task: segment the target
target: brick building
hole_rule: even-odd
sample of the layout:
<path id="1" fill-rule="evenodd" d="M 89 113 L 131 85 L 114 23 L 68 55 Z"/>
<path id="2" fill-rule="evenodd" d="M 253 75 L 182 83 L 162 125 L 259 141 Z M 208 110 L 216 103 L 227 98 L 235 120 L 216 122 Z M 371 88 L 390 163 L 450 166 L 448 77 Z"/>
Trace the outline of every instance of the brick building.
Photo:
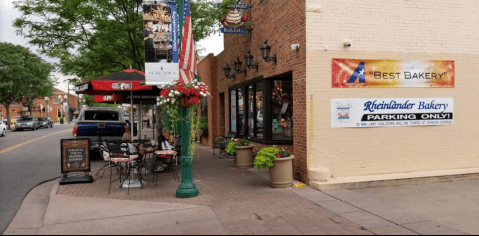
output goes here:
<path id="1" fill-rule="evenodd" d="M 306 104 L 306 37 L 304 1 L 267 1 L 253 0 L 250 4 L 254 6 L 251 10 L 246 10 L 242 13 L 254 22 L 254 28 L 246 34 L 224 34 L 224 51 L 215 57 L 210 54 L 200 62 L 198 66 L 203 80 L 212 88 L 213 98 L 208 98 L 209 122 L 209 142 L 211 146 L 214 135 L 227 135 L 231 131 L 239 137 L 247 137 L 251 139 L 257 153 L 264 146 L 276 145 L 292 151 L 295 157 L 294 162 L 295 176 L 306 181 L 308 172 L 306 158 Z M 247 73 L 236 74 L 234 79 L 226 79 L 223 68 L 228 64 L 231 68 L 234 75 L 234 62 L 238 57 L 242 62 L 242 67 Z M 261 59 L 260 46 L 266 41 L 272 47 L 271 56 L 277 55 L 277 62 L 265 62 Z M 254 64 L 259 63 L 257 68 L 249 69 L 245 67 L 245 61 L 244 57 L 249 51 L 254 57 Z M 298 44 L 302 46 L 298 51 L 291 51 L 291 44 Z M 289 124 L 284 127 L 280 128 L 282 119 Z"/>
<path id="2" fill-rule="evenodd" d="M 62 106 L 60 100 L 59 102 L 58 96 L 61 96 L 62 100 L 67 93 L 61 90 L 54 88 L 54 93 L 51 97 L 50 95 L 48 105 L 50 109 L 48 115 L 54 122 L 58 122 L 62 112 L 61 111 Z M 38 117 L 42 117 L 47 116 L 47 106 L 44 97 L 38 97 L 35 101 L 33 106 L 31 110 L 31 114 Z M 78 106 L 78 96 L 74 94 L 69 94 L 70 104 L 70 111 L 65 113 L 65 122 L 70 117 L 74 118 L 77 114 Z M 15 117 L 20 116 L 20 112 L 22 111 L 22 105 L 18 104 L 12 104 L 10 107 L 10 117 Z M 4 106 L 0 104 L 0 115 L 5 119 L 7 118 L 7 114 Z M 63 105 L 65 110 L 67 106 L 67 101 L 64 101 Z M 41 104 L 45 109 L 45 111 L 40 110 Z M 25 114 L 29 114 L 28 112 Z"/>
<path id="3" fill-rule="evenodd" d="M 479 18 L 477 4 L 473 1 L 450 2 L 445 0 L 427 2 L 416 0 L 386 2 L 377 0 L 363 1 L 304 0 L 288 1 L 253 0 L 242 2 L 253 5 L 252 10 L 245 10 L 244 14 L 254 22 L 254 29 L 246 34 L 224 34 L 224 51 L 217 56 L 209 55 L 199 63 L 201 76 L 213 89 L 213 98 L 208 99 L 209 108 L 210 138 L 231 132 L 240 137 L 251 137 L 257 152 L 262 146 L 276 145 L 292 149 L 295 157 L 294 166 L 295 177 L 317 186 L 316 180 L 327 181 L 331 175 L 336 178 L 432 171 L 438 175 L 446 171 L 452 173 L 479 168 L 476 132 L 475 107 L 479 106 L 470 100 L 478 85 L 475 81 L 475 66 L 479 61 L 479 45 L 475 43 L 479 33 L 475 24 Z M 451 120 L 425 120 L 422 124 L 408 107 L 404 112 L 383 102 L 404 100 L 416 102 L 448 100 L 450 110 L 444 112 L 451 115 Z M 371 114 L 388 112 L 393 118 L 398 114 L 410 115 L 405 122 L 362 122 L 346 124 L 359 114 L 367 115 L 364 100 L 383 101 L 379 111 L 370 110 Z M 234 73 L 234 61 L 239 57 L 245 70 L 245 55 L 249 50 L 254 57 L 254 63 L 259 63 L 259 70 L 246 68 L 246 73 Z M 261 60 L 260 47 L 266 39 L 271 47 L 271 56 L 277 55 L 277 64 Z M 316 179 L 307 175 L 323 169 L 329 176 Z M 226 79 L 224 69 L 228 63 L 236 79 Z M 427 117 L 442 116 L 431 110 Z M 292 50 L 292 44 L 299 44 L 299 50 Z M 412 81 L 411 73 L 419 76 Z M 339 101 L 349 101 L 340 107 Z M 287 124 L 281 128 L 283 118 Z M 448 74 L 444 78 L 436 75 Z"/>

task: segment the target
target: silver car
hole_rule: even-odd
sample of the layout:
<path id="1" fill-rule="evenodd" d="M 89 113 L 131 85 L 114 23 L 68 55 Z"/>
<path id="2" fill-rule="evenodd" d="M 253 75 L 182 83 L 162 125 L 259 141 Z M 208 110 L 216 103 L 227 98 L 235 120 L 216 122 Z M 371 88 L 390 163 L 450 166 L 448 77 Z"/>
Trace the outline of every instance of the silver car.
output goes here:
<path id="1" fill-rule="evenodd" d="M 26 129 L 38 130 L 39 129 L 39 125 L 37 117 L 33 115 L 29 115 L 27 116 L 21 116 L 19 120 L 18 118 L 15 123 L 15 129 L 16 131 Z"/>

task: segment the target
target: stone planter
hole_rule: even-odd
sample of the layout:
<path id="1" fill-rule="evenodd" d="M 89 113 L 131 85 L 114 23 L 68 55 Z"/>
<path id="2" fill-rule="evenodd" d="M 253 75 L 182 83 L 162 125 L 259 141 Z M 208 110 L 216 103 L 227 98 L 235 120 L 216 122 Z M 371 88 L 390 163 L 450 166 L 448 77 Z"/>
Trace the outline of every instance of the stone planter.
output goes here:
<path id="1" fill-rule="evenodd" d="M 270 180 L 270 186 L 274 188 L 282 188 L 291 187 L 293 184 L 293 165 L 292 161 L 294 158 L 293 154 L 289 157 L 283 158 L 277 158 L 274 162 L 274 166 L 269 168 Z"/>
<path id="2" fill-rule="evenodd" d="M 254 165 L 253 146 L 239 146 L 238 148 L 237 146 L 236 161 L 236 167 L 239 169 L 248 169 L 253 167 Z"/>

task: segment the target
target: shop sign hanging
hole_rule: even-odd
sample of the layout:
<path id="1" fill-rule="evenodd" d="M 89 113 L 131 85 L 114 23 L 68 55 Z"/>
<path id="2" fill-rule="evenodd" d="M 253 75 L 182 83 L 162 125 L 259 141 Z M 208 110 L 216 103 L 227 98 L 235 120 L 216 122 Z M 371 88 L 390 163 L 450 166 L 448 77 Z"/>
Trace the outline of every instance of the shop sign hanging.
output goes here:
<path id="1" fill-rule="evenodd" d="M 159 85 L 179 79 L 178 45 L 178 34 L 179 18 L 177 12 L 177 7 L 176 2 L 171 1 L 169 2 L 160 2 L 156 4 L 144 4 L 143 7 L 144 37 L 145 47 L 145 81 L 146 85 Z"/>
<path id="2" fill-rule="evenodd" d="M 331 127 L 335 128 L 350 127 L 373 127 L 396 126 L 416 126 L 439 125 L 453 125 L 453 108 L 454 102 L 453 98 L 351 98 L 349 99 L 331 99 Z"/>
<path id="3" fill-rule="evenodd" d="M 455 66 L 454 61 L 442 60 L 374 60 L 352 59 L 332 59 L 332 88 L 353 88 L 386 87 L 431 87 L 435 88 L 442 87 L 453 88 L 455 80 Z"/>
<path id="4" fill-rule="evenodd" d="M 242 34 L 246 34 L 247 30 L 246 31 L 247 26 L 251 23 L 247 17 L 243 16 L 242 10 L 249 10 L 251 6 L 247 4 L 243 4 L 239 3 L 239 4 L 234 5 L 229 9 L 227 14 L 219 19 L 221 23 L 224 27 L 220 29 L 222 33 Z M 219 6 L 222 3 L 218 3 Z"/>

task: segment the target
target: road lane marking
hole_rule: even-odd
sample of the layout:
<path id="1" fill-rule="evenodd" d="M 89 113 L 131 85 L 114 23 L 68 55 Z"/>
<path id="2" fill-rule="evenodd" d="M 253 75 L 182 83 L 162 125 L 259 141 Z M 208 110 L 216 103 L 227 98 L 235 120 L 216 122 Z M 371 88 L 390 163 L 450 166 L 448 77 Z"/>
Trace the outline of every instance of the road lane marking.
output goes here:
<path id="1" fill-rule="evenodd" d="M 30 140 L 20 144 L 15 145 L 11 147 L 1 150 L 0 151 L 0 155 L 4 154 L 5 153 L 13 150 L 25 145 L 39 140 L 47 137 L 62 133 L 67 132 L 72 130 L 64 130 L 62 131 L 61 131 L 54 133 Z"/>

